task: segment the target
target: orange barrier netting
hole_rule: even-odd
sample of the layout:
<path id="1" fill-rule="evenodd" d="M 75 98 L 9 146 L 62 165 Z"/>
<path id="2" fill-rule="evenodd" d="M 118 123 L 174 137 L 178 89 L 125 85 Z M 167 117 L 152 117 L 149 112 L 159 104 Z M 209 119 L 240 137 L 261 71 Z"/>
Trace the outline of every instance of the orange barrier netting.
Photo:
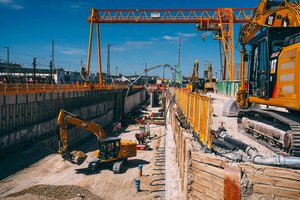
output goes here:
<path id="1" fill-rule="evenodd" d="M 35 93 L 56 92 L 72 91 L 77 90 L 107 90 L 122 89 L 126 89 L 129 87 L 126 85 L 106 85 L 92 84 L 86 85 L 66 84 L 0 84 L 0 94 L 22 94 Z M 132 88 L 142 88 L 142 86 L 132 86 Z"/>

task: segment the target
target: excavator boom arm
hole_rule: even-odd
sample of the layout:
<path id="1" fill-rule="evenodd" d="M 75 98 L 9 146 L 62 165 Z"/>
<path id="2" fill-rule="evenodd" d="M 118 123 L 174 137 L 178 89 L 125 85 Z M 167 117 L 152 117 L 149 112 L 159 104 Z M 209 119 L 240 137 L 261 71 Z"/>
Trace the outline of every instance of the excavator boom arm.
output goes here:
<path id="1" fill-rule="evenodd" d="M 262 27 L 293 27 L 300 26 L 300 8 L 299 3 L 292 2 L 284 0 L 280 2 L 267 0 L 261 0 L 255 11 L 253 16 L 250 22 L 243 24 L 241 27 L 238 40 L 239 40 L 239 43 L 244 44 L 248 43 Z"/>
<path id="2" fill-rule="evenodd" d="M 104 129 L 98 124 L 95 123 L 91 121 L 84 120 L 77 116 L 62 109 L 61 109 L 58 116 L 57 123 L 59 125 L 60 129 L 60 138 L 62 142 L 62 146 L 59 151 L 59 153 L 63 153 L 67 151 L 68 143 L 68 131 L 67 129 L 70 124 L 84 129 L 94 134 L 99 139 L 107 138 L 106 137 L 106 133 Z"/>

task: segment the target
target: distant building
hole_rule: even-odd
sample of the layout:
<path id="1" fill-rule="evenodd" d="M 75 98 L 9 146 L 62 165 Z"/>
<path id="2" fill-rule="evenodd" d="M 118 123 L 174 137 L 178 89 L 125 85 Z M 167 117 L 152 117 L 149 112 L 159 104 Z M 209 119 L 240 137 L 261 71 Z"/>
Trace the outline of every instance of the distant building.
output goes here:
<path id="1" fill-rule="evenodd" d="M 51 80 L 51 70 L 49 69 L 41 69 L 25 68 L 18 64 L 14 64 L 0 63 L 0 82 L 3 83 L 49 83 L 53 82 L 53 76 Z M 54 76 L 55 71 L 52 71 L 52 76 L 53 74 Z"/>
<path id="2" fill-rule="evenodd" d="M 8 64 L 0 62 L 0 83 L 39 83 L 48 84 L 52 83 L 59 84 L 75 84 L 77 83 L 82 84 L 83 80 L 80 72 L 72 71 L 67 71 L 62 68 L 57 68 L 52 70 L 48 69 L 44 69 L 38 68 L 34 70 L 33 68 L 25 68 L 18 64 Z M 128 84 L 136 80 L 139 76 L 137 75 L 127 76 L 120 74 L 117 76 L 111 74 L 108 78 L 105 72 L 102 75 L 104 84 Z M 141 76 L 135 85 L 143 85 L 147 83 L 150 84 L 155 84 L 157 79 L 160 78 L 157 76 Z M 99 73 L 91 73 L 89 79 L 89 83 L 95 84 L 99 83 Z"/>
<path id="3" fill-rule="evenodd" d="M 0 61 L 0 83 L 46 83 L 48 84 L 52 83 L 63 84 L 67 83 L 72 84 L 77 82 L 81 83 L 82 79 L 79 72 L 74 72 L 66 71 L 62 68 L 53 69 L 51 74 L 51 69 L 44 69 L 38 68 L 34 70 L 33 68 L 25 68 L 18 64 L 13 64 L 1 63 Z M 96 75 L 91 75 L 94 76 Z"/>

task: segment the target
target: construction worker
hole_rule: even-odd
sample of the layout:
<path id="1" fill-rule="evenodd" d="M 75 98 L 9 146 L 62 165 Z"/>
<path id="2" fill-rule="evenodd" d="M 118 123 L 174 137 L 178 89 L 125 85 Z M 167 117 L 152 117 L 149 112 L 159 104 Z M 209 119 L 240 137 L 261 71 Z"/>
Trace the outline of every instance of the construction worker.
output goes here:
<path id="1" fill-rule="evenodd" d="M 115 133 L 116 135 L 120 129 L 121 131 L 122 126 L 121 122 L 117 122 L 114 127 L 114 130 L 113 130 Z"/>
<path id="2" fill-rule="evenodd" d="M 150 112 L 150 116 L 151 122 L 152 124 L 153 122 L 154 113 L 152 112 Z"/>
<path id="3" fill-rule="evenodd" d="M 142 130 L 141 132 L 135 134 L 135 136 L 138 141 L 138 143 L 143 145 L 145 142 L 145 134 Z"/>
<path id="4" fill-rule="evenodd" d="M 107 154 L 109 158 L 114 158 L 115 154 L 114 156 L 115 152 L 114 147 L 114 143 L 112 142 L 108 144 L 107 147 L 107 151 L 108 149 Z"/>

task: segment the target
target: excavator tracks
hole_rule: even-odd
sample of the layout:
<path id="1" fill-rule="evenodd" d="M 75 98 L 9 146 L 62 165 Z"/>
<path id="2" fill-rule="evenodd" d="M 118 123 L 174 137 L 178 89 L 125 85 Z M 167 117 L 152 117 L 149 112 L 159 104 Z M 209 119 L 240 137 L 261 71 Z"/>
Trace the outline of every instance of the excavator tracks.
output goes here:
<path id="1" fill-rule="evenodd" d="M 247 110 L 240 110 L 238 116 L 238 123 L 241 124 L 244 129 L 248 136 L 255 138 L 261 144 L 262 144 L 274 152 L 278 154 L 288 154 L 292 156 L 300 157 L 300 119 L 299 115 L 290 113 L 272 110 L 252 109 Z M 260 139 L 264 140 L 263 142 L 258 140 Z"/>
<path id="2" fill-rule="evenodd" d="M 121 173 L 122 171 L 123 166 L 126 164 L 127 160 L 122 160 L 115 162 L 113 165 L 113 173 Z"/>
<path id="3" fill-rule="evenodd" d="M 291 155 L 300 156 L 300 125 L 294 125 L 290 127 L 293 132 L 292 141 L 292 152 L 293 154 Z"/>
<path id="4" fill-rule="evenodd" d="M 255 137 L 253 133 L 252 134 L 247 131 L 243 130 L 243 128 L 241 124 L 239 128 L 239 133 L 241 133 L 251 139 L 254 140 L 261 145 L 265 147 L 271 151 L 278 155 L 290 155 L 281 147 L 283 146 L 278 147 L 278 146 L 275 147 L 269 144 L 266 140 L 262 139 L 262 137 L 259 138 Z"/>

